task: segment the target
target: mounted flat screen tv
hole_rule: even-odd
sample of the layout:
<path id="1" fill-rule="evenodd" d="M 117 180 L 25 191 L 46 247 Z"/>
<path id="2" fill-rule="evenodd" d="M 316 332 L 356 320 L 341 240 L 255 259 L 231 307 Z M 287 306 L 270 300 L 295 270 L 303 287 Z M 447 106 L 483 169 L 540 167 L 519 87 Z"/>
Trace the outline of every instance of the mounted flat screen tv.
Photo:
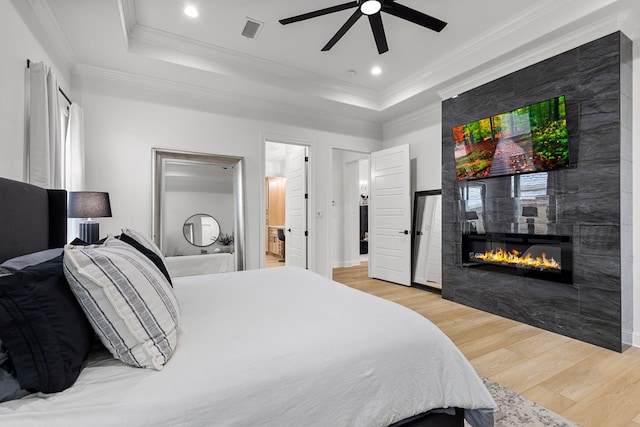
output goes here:
<path id="1" fill-rule="evenodd" d="M 472 180 L 500 176 L 546 171 L 568 166 L 569 160 L 569 150 L 566 121 L 565 96 L 561 96 L 533 104 L 511 111 L 457 126 L 452 129 L 455 147 L 456 180 Z"/>

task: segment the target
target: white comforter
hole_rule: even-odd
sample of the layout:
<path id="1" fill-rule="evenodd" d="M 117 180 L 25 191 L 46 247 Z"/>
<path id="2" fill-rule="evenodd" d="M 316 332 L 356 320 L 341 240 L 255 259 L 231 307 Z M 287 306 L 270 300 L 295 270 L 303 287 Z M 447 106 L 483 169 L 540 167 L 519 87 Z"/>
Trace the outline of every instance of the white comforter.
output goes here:
<path id="1" fill-rule="evenodd" d="M 493 400 L 466 359 L 440 330 L 417 313 L 391 302 L 349 288 L 302 269 L 282 267 L 271 269 L 176 278 L 174 284 L 183 316 L 178 346 L 174 356 L 161 372 L 129 367 L 103 354 L 94 356 L 73 387 L 56 395 L 34 395 L 0 405 L 0 425 L 105 426 L 384 426 L 434 408 L 455 407 L 469 408 L 465 416 L 476 425 L 492 425 Z"/>

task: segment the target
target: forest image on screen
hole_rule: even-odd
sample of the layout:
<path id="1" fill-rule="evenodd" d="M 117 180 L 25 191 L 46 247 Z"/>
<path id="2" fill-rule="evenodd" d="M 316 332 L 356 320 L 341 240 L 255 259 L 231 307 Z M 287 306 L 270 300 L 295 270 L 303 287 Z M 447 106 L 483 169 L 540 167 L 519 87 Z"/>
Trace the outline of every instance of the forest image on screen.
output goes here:
<path id="1" fill-rule="evenodd" d="M 566 120 L 565 96 L 560 96 L 511 111 L 458 126 L 452 129 L 455 146 L 456 175 L 458 180 L 469 180 L 500 176 L 551 170 L 568 165 L 569 153 Z"/>

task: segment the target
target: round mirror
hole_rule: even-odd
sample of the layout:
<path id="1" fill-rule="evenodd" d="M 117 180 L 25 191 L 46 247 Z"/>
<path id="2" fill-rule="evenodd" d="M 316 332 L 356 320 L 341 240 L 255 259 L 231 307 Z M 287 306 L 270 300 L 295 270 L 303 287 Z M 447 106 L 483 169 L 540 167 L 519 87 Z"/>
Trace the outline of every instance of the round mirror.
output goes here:
<path id="1" fill-rule="evenodd" d="M 217 220 L 208 214 L 196 214 L 188 218 L 183 225 L 183 233 L 186 240 L 193 245 L 199 247 L 206 247 L 215 243 L 220 235 L 220 226 Z"/>

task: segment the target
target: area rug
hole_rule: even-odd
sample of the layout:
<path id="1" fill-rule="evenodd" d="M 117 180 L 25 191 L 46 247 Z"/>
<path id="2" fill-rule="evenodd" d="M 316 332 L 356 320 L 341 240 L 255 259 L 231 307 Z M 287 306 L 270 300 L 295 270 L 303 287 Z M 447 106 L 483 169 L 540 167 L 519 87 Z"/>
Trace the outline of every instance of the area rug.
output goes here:
<path id="1" fill-rule="evenodd" d="M 497 410 L 495 416 L 495 427 L 579 427 L 579 425 L 566 419 L 550 410 L 489 379 L 482 377 L 482 379 L 497 405 Z M 469 426 L 466 422 L 464 426 Z"/>

